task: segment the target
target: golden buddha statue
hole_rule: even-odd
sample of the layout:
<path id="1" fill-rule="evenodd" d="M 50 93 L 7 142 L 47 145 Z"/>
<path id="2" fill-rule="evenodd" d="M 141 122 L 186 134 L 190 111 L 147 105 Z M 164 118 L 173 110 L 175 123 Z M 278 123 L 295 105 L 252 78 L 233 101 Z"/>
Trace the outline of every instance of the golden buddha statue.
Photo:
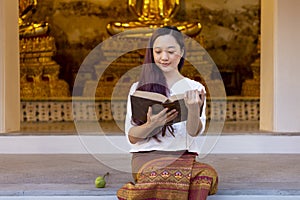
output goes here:
<path id="1" fill-rule="evenodd" d="M 37 2 L 37 0 L 20 0 L 19 3 L 19 34 L 21 38 L 24 37 L 32 37 L 36 36 L 45 35 L 47 34 L 49 30 L 49 26 L 47 22 L 43 22 L 39 23 L 29 22 L 28 20 L 36 10 Z"/>
<path id="2" fill-rule="evenodd" d="M 31 17 L 35 12 L 37 4 L 37 0 L 19 0 L 19 15 L 20 57 L 20 93 L 22 99 L 43 98 L 54 97 L 63 97 L 70 96 L 69 86 L 65 81 L 58 78 L 60 66 L 52 59 L 56 52 L 55 40 L 54 37 L 48 35 L 49 30 L 49 26 L 47 22 L 36 23 L 31 21 Z"/>
<path id="3" fill-rule="evenodd" d="M 106 99 L 114 98 L 121 99 L 126 99 L 128 92 L 127 90 L 134 81 L 136 81 L 139 73 L 132 71 L 134 68 L 143 64 L 144 53 L 144 49 L 139 47 L 146 47 L 149 37 L 152 33 L 154 28 L 170 25 L 171 26 L 175 26 L 185 34 L 199 40 L 199 42 L 203 42 L 203 38 L 198 36 L 201 30 L 201 26 L 199 22 L 194 23 L 178 21 L 173 20 L 180 8 L 180 0 L 128 0 L 128 5 L 131 12 L 137 17 L 137 21 L 123 22 L 111 22 L 106 27 L 109 34 L 113 35 L 127 31 L 127 32 L 118 36 L 119 37 L 109 39 L 102 43 L 100 47 L 104 58 L 98 61 L 100 62 L 94 66 L 96 75 L 100 80 L 86 80 L 83 91 L 83 96 L 94 96 Z M 204 50 L 190 45 L 197 45 L 191 41 L 186 44 L 192 49 L 198 52 L 189 52 L 187 55 L 194 61 L 192 62 L 206 67 L 207 70 L 212 70 L 210 64 L 205 61 L 202 55 Z M 186 63 L 184 74 L 191 78 L 199 80 L 198 75 L 199 74 L 192 64 Z"/>
<path id="4" fill-rule="evenodd" d="M 178 13 L 180 6 L 180 0 L 171 0 L 167 1 L 163 0 L 128 0 L 128 5 L 131 12 L 137 17 L 138 21 L 124 22 L 112 22 L 107 25 L 107 30 L 109 34 L 113 35 L 122 32 L 126 30 L 130 30 L 138 28 L 154 28 L 161 27 L 166 25 L 170 25 L 175 26 L 185 34 L 189 36 L 194 36 L 199 34 L 201 30 L 201 24 L 197 22 L 193 23 L 189 22 L 177 22 L 172 18 Z"/>

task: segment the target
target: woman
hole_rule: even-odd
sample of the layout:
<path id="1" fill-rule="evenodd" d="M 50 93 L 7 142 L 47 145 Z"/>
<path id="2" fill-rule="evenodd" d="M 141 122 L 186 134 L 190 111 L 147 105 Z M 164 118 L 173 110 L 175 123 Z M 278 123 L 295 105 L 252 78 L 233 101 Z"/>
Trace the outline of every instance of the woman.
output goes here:
<path id="1" fill-rule="evenodd" d="M 152 35 L 149 42 L 149 46 L 146 50 L 145 58 L 140 78 L 138 82 L 133 84 L 130 90 L 129 95 L 133 94 L 135 90 L 149 91 L 159 93 L 167 96 L 184 93 L 184 101 L 188 111 L 187 120 L 171 125 L 164 125 L 177 117 L 178 111 L 165 109 L 157 114 L 153 114 L 150 106 L 148 110 L 146 123 L 131 117 L 131 105 L 130 98 L 128 98 L 127 111 L 125 126 L 125 132 L 131 146 L 132 160 L 132 170 L 135 183 L 128 183 L 118 190 L 117 195 L 119 199 L 177 199 L 202 200 L 206 199 L 208 195 L 216 193 L 218 180 L 216 171 L 209 165 L 195 161 L 198 149 L 194 139 L 204 131 L 206 118 L 205 113 L 206 100 L 205 99 L 205 89 L 203 85 L 197 82 L 183 76 L 180 71 L 184 63 L 185 51 L 183 34 L 175 27 L 164 27 L 156 30 Z"/>

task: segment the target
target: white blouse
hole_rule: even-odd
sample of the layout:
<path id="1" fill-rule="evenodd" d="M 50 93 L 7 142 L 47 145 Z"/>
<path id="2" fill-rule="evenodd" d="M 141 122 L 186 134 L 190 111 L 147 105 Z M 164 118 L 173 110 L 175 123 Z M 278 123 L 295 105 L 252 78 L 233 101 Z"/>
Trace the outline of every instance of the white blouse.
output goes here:
<path id="1" fill-rule="evenodd" d="M 158 142 L 155 138 L 148 138 L 144 140 L 138 142 L 134 144 L 130 143 L 128 136 L 129 130 L 134 126 L 131 121 L 131 114 L 132 116 L 131 106 L 130 95 L 133 94 L 137 87 L 138 83 L 137 82 L 132 85 L 128 96 L 127 105 L 127 112 L 125 122 L 125 133 L 128 141 L 131 147 L 130 152 L 149 151 L 155 150 L 166 151 L 174 151 L 187 150 L 190 152 L 196 152 L 200 153 L 199 151 L 200 147 L 196 145 L 199 144 L 196 140 L 199 140 L 199 136 L 204 132 L 206 121 L 206 116 L 205 112 L 206 104 L 206 100 L 204 103 L 202 113 L 200 118 L 203 125 L 198 136 L 193 137 L 187 134 L 186 127 L 186 121 L 181 122 L 173 124 L 174 132 L 175 137 L 171 135 L 171 133 L 167 130 L 165 135 L 163 138 L 161 133 L 156 136 L 162 142 Z M 203 90 L 205 93 L 205 87 L 200 83 L 195 81 L 188 78 L 185 78 L 180 80 L 173 85 L 170 90 L 170 95 L 180 94 L 184 93 L 189 90 L 194 90 L 196 89 L 200 91 Z"/>

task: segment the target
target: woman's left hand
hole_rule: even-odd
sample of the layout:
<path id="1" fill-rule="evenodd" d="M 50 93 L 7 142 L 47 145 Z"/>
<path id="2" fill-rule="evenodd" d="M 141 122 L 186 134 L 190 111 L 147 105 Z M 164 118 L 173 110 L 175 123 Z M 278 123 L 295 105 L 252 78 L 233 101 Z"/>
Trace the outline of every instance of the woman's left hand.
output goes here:
<path id="1" fill-rule="evenodd" d="M 203 104 L 204 102 L 205 94 L 203 90 L 201 90 L 201 92 L 198 90 L 190 90 L 185 92 L 185 96 L 184 101 L 185 99 L 185 105 L 187 106 L 188 110 L 195 111 L 199 110 Z"/>
<path id="2" fill-rule="evenodd" d="M 198 135 L 200 131 L 203 127 L 203 125 L 199 117 L 200 115 L 202 105 L 203 106 L 205 99 L 205 94 L 203 90 L 201 90 L 201 92 L 198 90 L 190 90 L 185 93 L 185 99 L 184 97 L 185 103 L 186 107 L 187 105 L 188 111 L 188 115 L 186 127 L 188 135 L 193 136 L 193 137 Z"/>

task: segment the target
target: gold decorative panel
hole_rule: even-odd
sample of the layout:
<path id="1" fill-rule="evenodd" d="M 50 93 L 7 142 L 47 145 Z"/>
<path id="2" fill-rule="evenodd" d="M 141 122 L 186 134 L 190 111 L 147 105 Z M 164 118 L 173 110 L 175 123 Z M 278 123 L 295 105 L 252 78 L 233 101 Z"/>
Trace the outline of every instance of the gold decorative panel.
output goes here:
<path id="1" fill-rule="evenodd" d="M 35 12 L 37 4 L 37 0 L 19 0 L 20 12 L 19 20 L 20 50 L 20 94 L 22 99 L 27 98 L 31 99 L 36 98 L 62 97 L 66 97 L 70 96 L 69 87 L 67 83 L 63 80 L 59 79 L 59 74 L 60 66 L 52 59 L 56 52 L 55 38 L 48 35 L 49 27 L 47 22 L 35 23 L 30 20 L 31 15 Z"/>

